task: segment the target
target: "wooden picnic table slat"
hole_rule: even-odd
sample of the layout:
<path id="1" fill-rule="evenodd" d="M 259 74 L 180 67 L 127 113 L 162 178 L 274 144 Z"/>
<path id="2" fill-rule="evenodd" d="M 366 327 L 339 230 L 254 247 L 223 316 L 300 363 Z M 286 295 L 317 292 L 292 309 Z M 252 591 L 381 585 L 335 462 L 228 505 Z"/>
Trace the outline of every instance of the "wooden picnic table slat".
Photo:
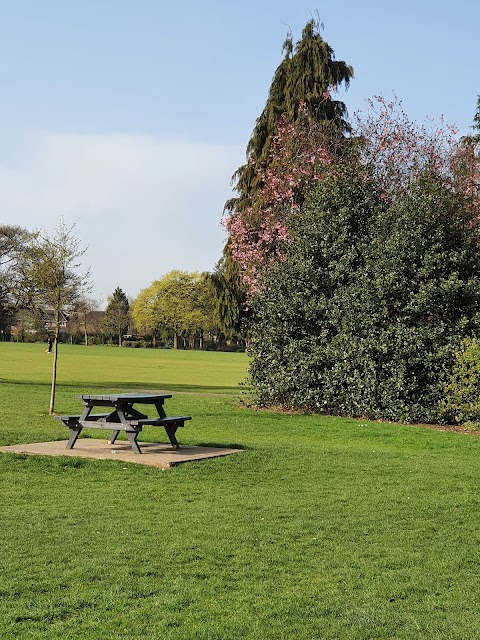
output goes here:
<path id="1" fill-rule="evenodd" d="M 152 403 L 152 404 L 159 400 L 172 398 L 172 394 L 145 394 L 122 393 L 118 394 L 84 394 L 76 396 L 78 398 L 84 401 L 93 402 L 96 400 L 114 402 Z"/>

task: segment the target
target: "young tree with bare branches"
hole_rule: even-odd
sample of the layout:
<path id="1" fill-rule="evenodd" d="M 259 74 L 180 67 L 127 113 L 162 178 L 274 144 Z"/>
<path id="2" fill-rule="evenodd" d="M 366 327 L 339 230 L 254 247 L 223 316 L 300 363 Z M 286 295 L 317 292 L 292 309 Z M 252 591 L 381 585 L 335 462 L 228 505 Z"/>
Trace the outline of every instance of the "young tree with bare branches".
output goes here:
<path id="1" fill-rule="evenodd" d="M 23 269 L 27 285 L 35 305 L 41 308 L 53 310 L 54 320 L 54 331 L 52 380 L 49 413 L 53 414 L 54 410 L 58 357 L 58 343 L 61 314 L 73 307 L 82 293 L 89 289 L 90 274 L 88 270 L 82 274 L 77 271 L 81 266 L 80 261 L 86 250 L 81 248 L 80 243 L 74 233 L 75 225 L 69 226 L 61 219 L 51 237 L 44 231 L 39 231 L 25 252 Z"/>

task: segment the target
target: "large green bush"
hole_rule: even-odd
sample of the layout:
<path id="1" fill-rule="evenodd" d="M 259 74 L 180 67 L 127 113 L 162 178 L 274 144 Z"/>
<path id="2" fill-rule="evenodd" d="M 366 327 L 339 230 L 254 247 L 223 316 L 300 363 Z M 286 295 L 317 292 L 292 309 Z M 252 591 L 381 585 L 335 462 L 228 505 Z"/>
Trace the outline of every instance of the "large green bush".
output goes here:
<path id="1" fill-rule="evenodd" d="M 443 390 L 450 372 L 453 354 L 464 337 L 478 332 L 480 324 L 480 261 L 476 231 L 464 219 L 461 199 L 431 176 L 424 176 L 389 203 L 376 196 L 375 181 L 347 163 L 333 168 L 320 183 L 291 229 L 286 258 L 263 275 L 262 291 L 256 298 L 251 373 L 254 401 L 260 405 L 275 405 L 313 411 L 405 421 L 439 422 L 446 419 Z"/>

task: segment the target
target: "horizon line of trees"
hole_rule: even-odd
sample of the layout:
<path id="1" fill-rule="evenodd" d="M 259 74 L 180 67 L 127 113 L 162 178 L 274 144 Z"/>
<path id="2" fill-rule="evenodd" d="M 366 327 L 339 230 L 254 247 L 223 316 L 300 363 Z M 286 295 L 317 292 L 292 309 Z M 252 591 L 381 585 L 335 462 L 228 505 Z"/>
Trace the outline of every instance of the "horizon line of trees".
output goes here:
<path id="1" fill-rule="evenodd" d="M 64 304 L 57 319 L 53 307 L 34 303 L 26 291 L 17 304 L 12 297 L 5 295 L 0 310 L 0 339 L 27 342 L 42 342 L 54 336 L 58 324 L 58 341 L 80 344 L 110 344 L 131 347 L 158 347 L 190 349 L 244 350 L 248 341 L 244 333 L 233 331 L 220 320 L 217 290 L 212 281 L 212 274 L 173 270 L 141 291 L 136 298 L 129 299 L 124 291 L 118 286 L 109 297 L 105 310 L 99 310 L 99 303 L 86 295 L 79 295 L 69 304 Z M 5 232 L 12 230 L 0 226 L 0 238 L 5 237 Z M 16 282 L 20 284 L 20 274 L 15 273 Z M 27 237 L 28 232 L 22 229 L 22 237 Z M 9 275 L 14 278 L 13 264 Z M 28 307 L 22 300 L 29 300 Z"/>

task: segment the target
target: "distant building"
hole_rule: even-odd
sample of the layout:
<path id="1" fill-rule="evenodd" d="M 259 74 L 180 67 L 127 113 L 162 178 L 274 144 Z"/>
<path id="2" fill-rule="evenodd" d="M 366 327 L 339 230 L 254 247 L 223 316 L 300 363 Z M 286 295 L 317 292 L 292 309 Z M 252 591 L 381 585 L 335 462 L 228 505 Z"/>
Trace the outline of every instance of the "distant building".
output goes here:
<path id="1" fill-rule="evenodd" d="M 16 313 L 10 328 L 10 333 L 12 337 L 23 340 L 22 336 L 39 334 L 43 332 L 52 333 L 55 331 L 55 314 L 54 310 L 42 310 L 33 312 L 29 310 L 21 310 Z M 59 332 L 63 333 L 67 331 L 68 315 L 62 312 L 60 315 Z"/>
<path id="2" fill-rule="evenodd" d="M 45 330 L 49 332 L 55 331 L 55 314 L 54 310 L 49 309 L 41 312 L 43 320 Z M 60 311 L 59 331 L 64 333 L 67 329 L 67 324 L 70 317 L 65 313 Z"/>

